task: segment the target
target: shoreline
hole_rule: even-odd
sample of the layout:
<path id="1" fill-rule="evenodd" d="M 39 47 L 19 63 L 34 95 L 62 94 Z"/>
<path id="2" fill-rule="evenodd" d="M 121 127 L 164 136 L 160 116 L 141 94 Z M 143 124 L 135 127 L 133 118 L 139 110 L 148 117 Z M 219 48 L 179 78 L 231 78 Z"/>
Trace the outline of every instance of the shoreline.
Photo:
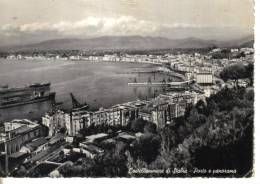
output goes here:
<path id="1" fill-rule="evenodd" d="M 139 64 L 137 63 L 144 64 L 149 64 L 158 66 L 164 64 L 162 63 L 149 62 L 143 61 L 117 61 L 109 60 L 105 61 L 101 60 L 94 61 L 96 60 L 87 60 L 81 59 L 77 60 L 71 59 L 14 59 L 0 58 L 1 59 L 7 61 L 28 61 L 43 62 L 48 61 L 59 62 L 63 62 L 61 61 L 66 62 L 66 61 L 71 62 L 81 62 L 98 63 L 128 63 Z"/>
<path id="2" fill-rule="evenodd" d="M 58 62 L 54 62 L 50 60 L 46 61 L 18 60 L 5 60 L 0 59 L 0 65 L 3 64 L 2 71 L 3 78 L 1 78 L 3 83 L 8 83 L 10 87 L 17 86 L 23 86 L 41 81 L 52 82 L 52 91 L 56 91 L 56 100 L 63 103 L 60 107 L 67 110 L 71 109 L 71 100 L 68 93 L 72 92 L 76 97 L 80 101 L 88 103 L 92 109 L 98 109 L 101 107 L 107 108 L 113 105 L 135 100 L 140 99 L 142 100 L 151 98 L 162 93 L 162 89 L 160 88 L 145 89 L 141 88 L 134 89 L 128 88 L 127 83 L 131 81 L 136 77 L 138 81 L 146 81 L 149 76 L 154 80 L 153 74 L 147 73 L 138 75 L 138 73 L 134 74 L 132 72 L 140 71 L 144 70 L 149 71 L 154 70 L 159 66 L 150 63 L 130 62 L 111 62 L 103 61 L 105 62 L 78 61 L 69 60 Z M 157 72 L 155 81 L 160 81 L 164 78 L 168 78 L 167 74 Z M 19 73 L 19 77 L 22 80 L 15 81 L 18 75 L 15 71 L 17 71 L 21 64 L 23 69 Z M 173 76 L 169 76 L 174 81 L 179 81 L 179 79 Z M 70 68 L 74 68 L 76 72 L 72 72 Z M 42 67 L 46 69 L 41 70 Z M 69 63 L 73 64 L 68 66 Z M 104 73 L 101 76 L 100 73 Z"/>

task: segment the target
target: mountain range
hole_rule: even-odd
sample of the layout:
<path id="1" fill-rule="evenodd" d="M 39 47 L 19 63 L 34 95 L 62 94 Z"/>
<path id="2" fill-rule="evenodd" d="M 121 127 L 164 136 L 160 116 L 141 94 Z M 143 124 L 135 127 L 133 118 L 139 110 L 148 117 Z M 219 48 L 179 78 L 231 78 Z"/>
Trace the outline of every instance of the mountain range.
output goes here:
<path id="1" fill-rule="evenodd" d="M 206 40 L 195 38 L 175 39 L 175 40 L 162 37 L 126 36 L 107 36 L 85 39 L 61 39 L 49 40 L 37 43 L 25 45 L 21 45 L 9 46 L 0 47 L 0 51 L 31 51 L 50 50 L 48 51 L 57 50 L 139 50 L 162 49 L 174 49 L 181 48 L 179 49 L 192 48 L 197 48 L 220 47 L 253 47 L 254 38 L 252 35 L 243 38 L 229 41 Z"/>

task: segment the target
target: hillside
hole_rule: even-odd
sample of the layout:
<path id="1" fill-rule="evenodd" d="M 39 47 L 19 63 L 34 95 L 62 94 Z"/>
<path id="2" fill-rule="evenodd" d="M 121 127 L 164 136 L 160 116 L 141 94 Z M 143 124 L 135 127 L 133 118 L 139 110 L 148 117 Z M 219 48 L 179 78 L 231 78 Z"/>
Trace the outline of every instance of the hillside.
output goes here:
<path id="1" fill-rule="evenodd" d="M 166 38 L 162 37 L 153 37 L 131 36 L 104 36 L 102 37 L 93 38 L 87 39 L 63 39 L 49 40 L 42 42 L 34 44 L 4 47 L 0 47 L 0 51 L 26 51 L 31 50 L 35 51 L 44 50 L 116 50 L 120 49 L 137 50 L 161 49 L 194 48 L 204 48 L 218 46 L 216 47 L 220 47 L 243 46 L 244 43 L 246 46 L 253 46 L 250 44 L 252 41 L 251 37 L 240 39 L 242 40 L 236 40 L 229 42 L 220 42 L 213 40 L 206 40 L 195 38 L 176 39 L 176 40 Z"/>

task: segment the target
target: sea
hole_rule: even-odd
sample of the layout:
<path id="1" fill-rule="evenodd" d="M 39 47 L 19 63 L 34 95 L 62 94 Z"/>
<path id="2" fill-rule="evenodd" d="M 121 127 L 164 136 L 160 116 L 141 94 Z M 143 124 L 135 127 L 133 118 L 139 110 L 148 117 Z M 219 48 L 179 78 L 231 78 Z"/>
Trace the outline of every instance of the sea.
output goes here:
<path id="1" fill-rule="evenodd" d="M 166 90 L 160 87 L 136 87 L 128 86 L 128 82 L 140 82 L 170 80 L 177 81 L 178 79 L 158 73 L 140 73 L 135 71 L 150 71 L 156 69 L 158 65 L 143 63 L 130 63 L 108 62 L 71 61 L 47 60 L 12 60 L 0 59 L 0 85 L 7 85 L 10 87 L 21 87 L 35 83 L 42 83 L 51 82 L 51 91 L 56 93 L 56 102 L 62 102 L 61 108 L 69 110 L 68 109 L 72 108 L 72 103 L 70 93 L 72 93 L 80 103 L 86 103 L 90 105 L 90 109 L 94 110 L 101 107 L 108 108 L 116 104 L 118 104 L 139 99 L 146 100 L 153 98 L 162 93 Z"/>

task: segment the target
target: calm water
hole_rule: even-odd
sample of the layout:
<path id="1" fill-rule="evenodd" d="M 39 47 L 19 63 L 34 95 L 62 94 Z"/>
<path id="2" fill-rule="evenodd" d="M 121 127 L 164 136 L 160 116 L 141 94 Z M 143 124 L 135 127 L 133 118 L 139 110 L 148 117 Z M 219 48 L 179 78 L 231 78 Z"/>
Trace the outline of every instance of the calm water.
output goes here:
<path id="1" fill-rule="evenodd" d="M 92 108 L 105 107 L 109 107 L 115 104 L 129 101 L 137 99 L 148 99 L 157 95 L 164 90 L 160 88 L 130 87 L 126 84 L 129 82 L 133 82 L 135 79 L 139 82 L 156 81 L 168 80 L 169 77 L 159 74 L 135 74 L 129 73 L 135 70 L 139 70 L 157 67 L 149 64 L 131 63 L 111 63 L 107 62 L 97 63 L 87 62 L 65 61 L 22 61 L 24 60 L 14 61 L 0 59 L 0 85 L 7 84 L 11 87 L 19 86 L 23 86 L 34 83 L 51 82 L 51 90 L 56 92 L 56 100 L 63 103 L 63 108 L 71 108 L 71 99 L 69 93 L 73 93 L 80 102 L 87 102 Z"/>

